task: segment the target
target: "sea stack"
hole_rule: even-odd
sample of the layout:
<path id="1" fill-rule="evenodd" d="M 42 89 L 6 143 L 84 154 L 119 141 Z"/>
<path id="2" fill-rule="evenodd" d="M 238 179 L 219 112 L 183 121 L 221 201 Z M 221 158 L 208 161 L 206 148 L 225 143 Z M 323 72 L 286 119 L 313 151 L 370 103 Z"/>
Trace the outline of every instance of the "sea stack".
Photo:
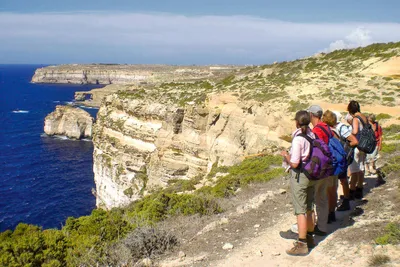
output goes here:
<path id="1" fill-rule="evenodd" d="M 66 106 L 58 105 L 53 112 L 46 116 L 44 124 L 44 131 L 47 135 L 51 136 L 56 135 L 63 135 L 69 138 L 78 140 L 84 138 L 92 138 L 92 128 L 94 119 L 90 115 L 90 114 L 82 109 L 70 106 Z"/>

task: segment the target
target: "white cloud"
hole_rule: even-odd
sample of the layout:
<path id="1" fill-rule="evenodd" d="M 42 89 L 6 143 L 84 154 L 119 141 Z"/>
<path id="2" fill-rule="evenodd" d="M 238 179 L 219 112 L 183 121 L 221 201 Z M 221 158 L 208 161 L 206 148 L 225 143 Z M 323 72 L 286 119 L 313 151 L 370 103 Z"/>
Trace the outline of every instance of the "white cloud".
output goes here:
<path id="1" fill-rule="evenodd" d="M 375 42 L 374 41 L 370 35 L 370 31 L 362 27 L 358 27 L 348 35 L 345 38 L 345 40 L 338 40 L 334 42 L 332 42 L 329 46 L 329 48 L 325 49 L 324 52 L 331 52 L 335 50 L 344 49 L 354 48 L 359 47 L 363 47 L 371 44 Z"/>
<path id="2" fill-rule="evenodd" d="M 196 64 L 218 63 L 255 64 L 266 63 L 277 60 L 286 60 L 313 54 L 330 44 L 329 49 L 346 48 L 368 44 L 373 41 L 379 42 L 396 41 L 400 40 L 399 23 L 297 23 L 244 16 L 187 16 L 159 13 L 77 12 L 75 13 L 38 13 L 32 14 L 0 13 L 0 63 L 16 62 L 37 63 L 100 62 L 143 63 Z"/>

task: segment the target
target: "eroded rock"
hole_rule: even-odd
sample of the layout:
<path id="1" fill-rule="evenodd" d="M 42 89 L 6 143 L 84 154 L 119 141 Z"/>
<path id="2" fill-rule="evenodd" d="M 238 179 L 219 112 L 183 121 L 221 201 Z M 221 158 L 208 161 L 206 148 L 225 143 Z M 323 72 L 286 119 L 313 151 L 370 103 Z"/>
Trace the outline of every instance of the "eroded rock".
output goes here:
<path id="1" fill-rule="evenodd" d="M 92 128 L 94 119 L 90 115 L 90 114 L 82 109 L 70 106 L 65 106 L 57 105 L 55 111 L 46 116 L 44 124 L 44 131 L 46 134 L 51 136 L 56 135 L 63 135 L 73 139 L 91 138 L 92 134 Z"/>

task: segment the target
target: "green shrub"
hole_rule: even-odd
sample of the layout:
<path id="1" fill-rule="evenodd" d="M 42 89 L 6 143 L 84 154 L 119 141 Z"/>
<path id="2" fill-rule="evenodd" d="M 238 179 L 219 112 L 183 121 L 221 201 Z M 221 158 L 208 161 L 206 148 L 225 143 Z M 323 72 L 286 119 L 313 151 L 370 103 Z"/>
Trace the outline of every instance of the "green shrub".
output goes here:
<path id="1" fill-rule="evenodd" d="M 400 131 L 400 125 L 393 124 L 387 127 L 383 128 L 383 135 L 386 136 L 384 135 L 389 135 L 398 134 Z"/>
<path id="2" fill-rule="evenodd" d="M 245 159 L 242 163 L 226 168 L 225 171 L 229 174 L 219 178 L 214 187 L 204 187 L 198 190 L 198 193 L 209 195 L 220 198 L 232 196 L 238 188 L 254 182 L 266 182 L 274 178 L 281 176 L 284 172 L 283 168 L 277 168 L 277 165 L 280 165 L 282 158 L 279 156 L 266 155 L 268 156 L 253 157 Z"/>
<path id="3" fill-rule="evenodd" d="M 393 156 L 395 157 L 391 157 L 382 168 L 382 170 L 386 173 L 395 172 L 400 170 L 400 156 Z"/>
<path id="4" fill-rule="evenodd" d="M 385 101 L 390 102 L 394 102 L 395 100 L 395 98 L 393 97 L 382 97 L 382 100 Z"/>
<path id="5" fill-rule="evenodd" d="M 400 149 L 400 145 L 395 143 L 388 143 L 384 142 L 383 141 L 382 146 L 381 152 L 386 153 L 392 153 L 399 149 Z"/>
<path id="6" fill-rule="evenodd" d="M 289 103 L 288 111 L 291 112 L 298 112 L 296 111 L 307 109 L 309 105 L 307 104 L 309 103 L 305 103 L 298 101 L 294 100 L 290 100 Z"/>
<path id="7" fill-rule="evenodd" d="M 391 244 L 396 245 L 400 244 L 400 223 L 392 222 L 385 227 L 385 234 L 375 239 L 375 242 L 380 245 L 384 245 Z"/>
<path id="8" fill-rule="evenodd" d="M 388 114 L 384 113 L 378 113 L 380 114 L 376 115 L 376 120 L 379 120 L 377 121 L 381 120 L 388 119 L 392 118 L 392 116 Z"/>

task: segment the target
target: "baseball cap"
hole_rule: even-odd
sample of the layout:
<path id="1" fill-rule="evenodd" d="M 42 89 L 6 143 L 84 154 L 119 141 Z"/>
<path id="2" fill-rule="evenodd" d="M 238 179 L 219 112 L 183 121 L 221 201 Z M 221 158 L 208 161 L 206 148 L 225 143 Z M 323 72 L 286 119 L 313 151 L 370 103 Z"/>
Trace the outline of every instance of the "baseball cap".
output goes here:
<path id="1" fill-rule="evenodd" d="M 340 112 L 338 111 L 331 111 L 336 115 L 337 121 L 338 122 L 340 122 L 342 118 L 342 116 Z"/>
<path id="2" fill-rule="evenodd" d="M 312 105 L 306 110 L 309 112 L 320 117 L 321 117 L 323 112 L 322 108 L 318 105 Z"/>

